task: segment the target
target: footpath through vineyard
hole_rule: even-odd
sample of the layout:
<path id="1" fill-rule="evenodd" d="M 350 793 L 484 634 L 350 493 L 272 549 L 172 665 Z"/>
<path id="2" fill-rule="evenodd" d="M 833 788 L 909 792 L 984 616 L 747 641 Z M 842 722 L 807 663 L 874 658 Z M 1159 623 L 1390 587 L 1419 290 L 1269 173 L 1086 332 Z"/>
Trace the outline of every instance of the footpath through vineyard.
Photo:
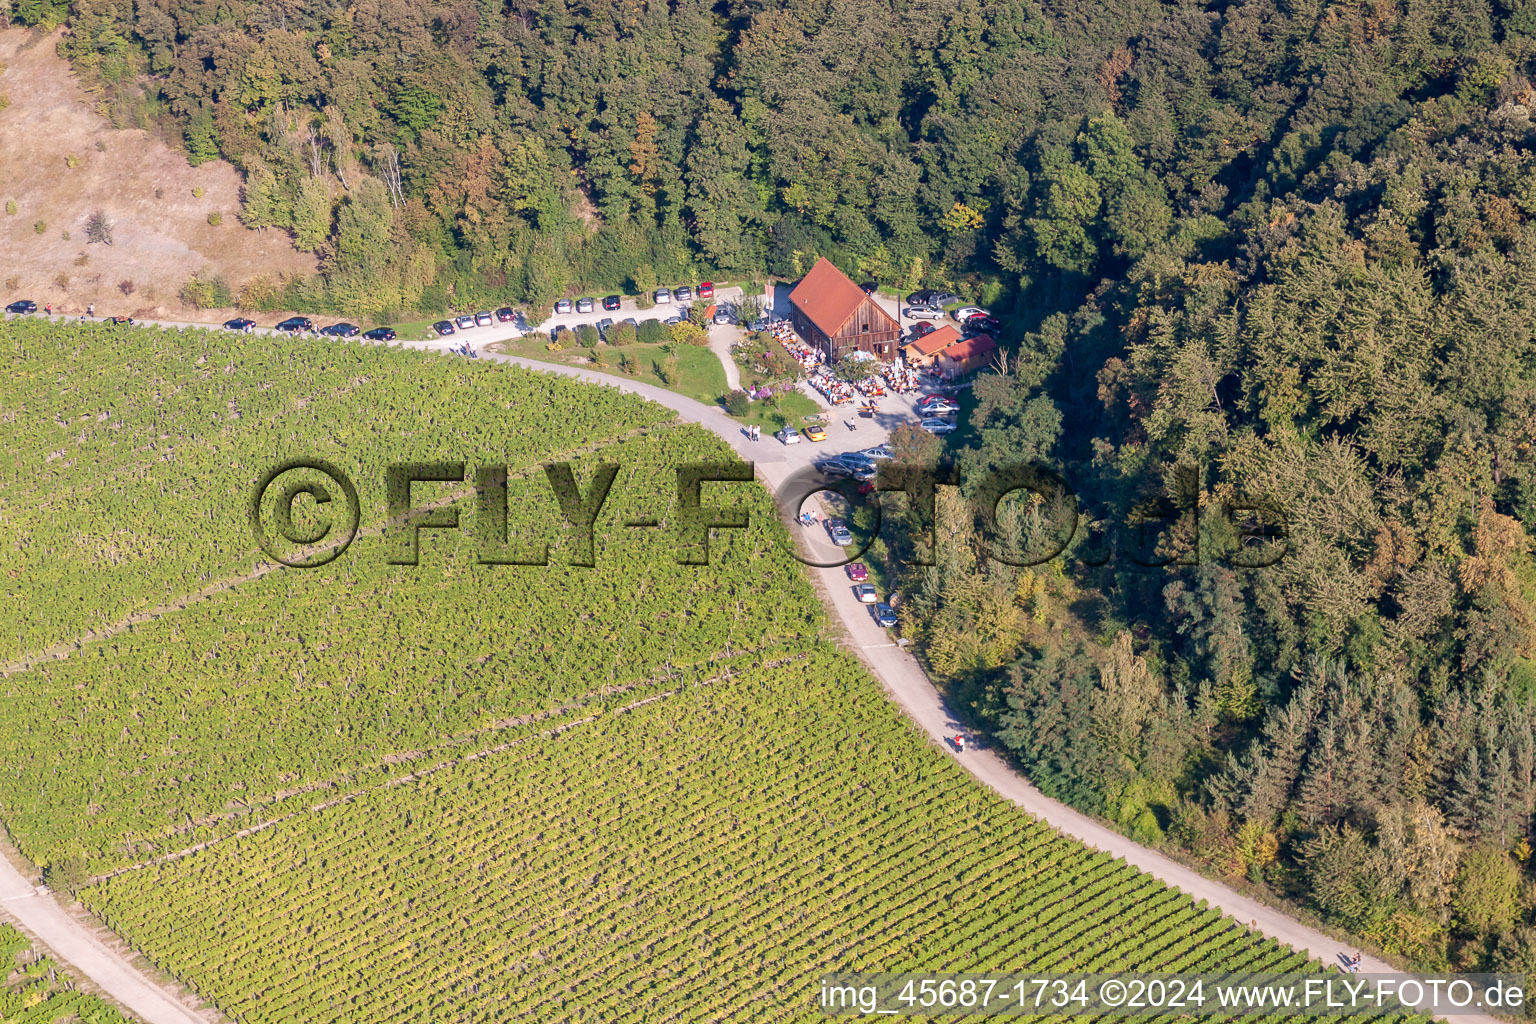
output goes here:
<path id="1" fill-rule="evenodd" d="M 58 960 L 69 964 L 114 999 L 148 1024 L 207 1024 L 209 1018 L 194 1013 L 174 994 L 150 979 L 97 939 L 91 930 L 64 910 L 52 894 L 39 891 L 0 853 L 0 906 Z"/>

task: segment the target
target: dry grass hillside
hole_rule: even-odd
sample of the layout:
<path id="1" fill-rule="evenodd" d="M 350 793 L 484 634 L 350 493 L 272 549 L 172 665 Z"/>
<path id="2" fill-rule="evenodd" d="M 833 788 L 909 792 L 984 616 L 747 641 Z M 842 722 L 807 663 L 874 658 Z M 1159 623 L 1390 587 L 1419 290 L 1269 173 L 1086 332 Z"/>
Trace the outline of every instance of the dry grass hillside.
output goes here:
<path id="1" fill-rule="evenodd" d="M 191 167 L 182 152 L 139 130 L 117 130 L 104 120 L 56 50 L 57 34 L 42 37 L 23 29 L 0 30 L 0 96 L 9 98 L 0 115 L 0 296 L 53 304 L 55 311 L 75 312 L 94 302 L 100 314 L 173 315 L 184 311 L 176 294 L 188 277 L 221 275 L 236 289 L 253 275 L 313 272 L 314 258 L 295 250 L 283 232 L 256 233 L 238 223 L 240 174 L 225 161 Z M 113 245 L 87 243 L 85 222 L 99 208 L 113 222 Z M 219 226 L 208 221 L 215 212 L 223 216 Z M 130 295 L 120 283 L 133 282 Z"/>

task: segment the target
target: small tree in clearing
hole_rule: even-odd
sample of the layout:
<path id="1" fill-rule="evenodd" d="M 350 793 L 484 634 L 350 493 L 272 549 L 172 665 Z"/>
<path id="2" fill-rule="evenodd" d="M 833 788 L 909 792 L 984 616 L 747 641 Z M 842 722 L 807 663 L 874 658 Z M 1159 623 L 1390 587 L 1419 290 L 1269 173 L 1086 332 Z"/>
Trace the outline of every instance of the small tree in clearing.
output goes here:
<path id="1" fill-rule="evenodd" d="M 86 226 L 86 235 L 88 242 L 109 245 L 113 245 L 113 225 L 103 210 L 98 209 L 88 218 Z"/>

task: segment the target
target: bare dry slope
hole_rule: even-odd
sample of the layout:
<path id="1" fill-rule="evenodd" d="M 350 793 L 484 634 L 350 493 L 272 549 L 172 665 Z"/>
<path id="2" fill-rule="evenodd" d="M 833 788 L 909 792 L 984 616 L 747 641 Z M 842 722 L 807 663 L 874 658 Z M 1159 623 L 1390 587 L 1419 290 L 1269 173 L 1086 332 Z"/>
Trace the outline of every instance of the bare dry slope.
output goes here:
<path id="1" fill-rule="evenodd" d="M 112 129 L 57 52 L 58 32 L 41 38 L 26 29 L 0 30 L 0 94 L 10 101 L 0 112 L 0 204 L 15 202 L 15 214 L 0 213 L 0 283 L 5 285 L 3 302 L 22 297 L 53 304 L 55 311 L 75 312 L 94 302 L 100 312 L 163 316 L 183 311 L 175 294 L 193 274 L 221 275 L 236 289 L 253 275 L 314 272 L 314 257 L 295 250 L 284 232 L 255 233 L 238 223 L 240 175 L 223 160 L 190 167 L 183 153 L 143 131 Z M 86 243 L 86 219 L 99 208 L 114 222 L 114 245 Z M 133 281 L 133 293 L 127 296 L 118 288 L 122 281 Z M 215 211 L 223 215 L 217 228 L 207 220 Z"/>

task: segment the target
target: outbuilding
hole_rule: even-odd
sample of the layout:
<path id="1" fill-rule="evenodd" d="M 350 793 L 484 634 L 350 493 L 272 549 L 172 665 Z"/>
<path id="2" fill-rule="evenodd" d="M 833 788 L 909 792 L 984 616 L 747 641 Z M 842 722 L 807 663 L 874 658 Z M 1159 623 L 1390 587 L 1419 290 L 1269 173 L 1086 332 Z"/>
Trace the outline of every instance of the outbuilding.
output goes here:
<path id="1" fill-rule="evenodd" d="M 936 361 L 941 371 L 946 377 L 955 378 L 980 370 L 990 363 L 997 349 L 996 341 L 989 335 L 981 334 L 947 348 L 937 354 Z"/>
<path id="2" fill-rule="evenodd" d="M 940 353 L 962 341 L 962 335 L 953 325 L 943 325 L 924 336 L 908 343 L 901 349 L 907 365 L 913 368 L 923 368 L 932 365 Z"/>
<path id="3" fill-rule="evenodd" d="M 807 342 L 821 350 L 830 365 L 853 351 L 863 352 L 887 362 L 895 357 L 900 336 L 900 323 L 879 305 L 874 296 L 865 292 L 825 258 L 820 258 L 789 295 L 793 326 Z"/>

